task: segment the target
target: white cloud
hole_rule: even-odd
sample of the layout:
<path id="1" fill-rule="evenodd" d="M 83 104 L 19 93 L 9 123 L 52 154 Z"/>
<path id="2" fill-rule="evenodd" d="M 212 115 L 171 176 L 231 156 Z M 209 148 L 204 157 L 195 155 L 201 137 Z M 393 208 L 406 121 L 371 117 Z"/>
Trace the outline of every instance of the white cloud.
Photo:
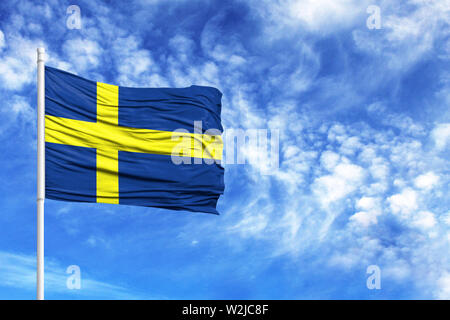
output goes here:
<path id="1" fill-rule="evenodd" d="M 356 208 L 363 210 L 369 211 L 371 210 L 378 209 L 379 207 L 378 199 L 371 197 L 363 197 L 359 199 L 356 205 Z"/>
<path id="2" fill-rule="evenodd" d="M 445 272 L 438 280 L 437 282 L 438 288 L 437 298 L 443 300 L 449 300 L 450 298 L 450 272 Z"/>
<path id="3" fill-rule="evenodd" d="M 377 220 L 376 215 L 372 214 L 371 212 L 361 211 L 359 212 L 357 212 L 349 218 L 351 220 L 349 221 L 354 221 L 358 223 L 360 225 L 366 227 L 370 226 L 372 224 L 376 224 L 377 222 Z"/>
<path id="4" fill-rule="evenodd" d="M 442 218 L 443 222 L 448 226 L 450 226 L 450 212 L 447 213 L 442 216 Z"/>
<path id="5" fill-rule="evenodd" d="M 394 195 L 388 198 L 387 200 L 393 213 L 395 214 L 399 214 L 404 216 L 408 216 L 410 214 L 418 208 L 417 199 L 417 193 L 410 188 L 406 188 L 400 193 Z"/>
<path id="6" fill-rule="evenodd" d="M 27 122 L 31 122 L 34 118 L 34 111 L 28 103 L 23 97 L 19 96 L 14 96 L 13 99 L 13 103 L 11 109 L 10 109 L 14 115 L 24 117 L 25 121 Z"/>
<path id="7" fill-rule="evenodd" d="M 438 125 L 433 129 L 432 134 L 431 134 L 435 144 L 436 148 L 441 151 L 445 149 L 447 146 L 450 140 L 450 123 L 444 123 Z"/>
<path id="8" fill-rule="evenodd" d="M 429 229 L 435 226 L 437 222 L 433 213 L 428 211 L 421 211 L 414 215 L 412 224 L 417 227 L 423 229 Z"/>
<path id="9" fill-rule="evenodd" d="M 439 176 L 436 175 L 432 172 L 428 172 L 428 173 L 418 176 L 414 181 L 415 186 L 420 189 L 423 189 L 428 190 L 433 188 L 439 181 Z"/>
<path id="10" fill-rule="evenodd" d="M 348 219 L 351 221 L 353 221 L 360 225 L 360 226 L 367 227 L 378 222 L 376 217 L 381 214 L 381 210 L 380 201 L 378 198 L 370 197 L 361 197 L 357 202 L 355 208 L 362 211 L 357 212 Z"/>
<path id="11" fill-rule="evenodd" d="M 336 153 L 332 151 L 326 151 L 324 152 L 323 152 L 320 158 L 321 165 L 326 169 L 329 171 L 332 171 L 336 166 L 337 165 L 340 158 L 339 154 Z"/>
<path id="12" fill-rule="evenodd" d="M 36 48 L 44 46 L 41 41 L 35 41 L 19 36 L 11 36 L 8 42 L 8 46 L 0 54 L 0 80 L 3 88 L 13 90 L 20 90 L 25 85 L 30 83 L 35 80 L 36 60 Z"/>
<path id="13" fill-rule="evenodd" d="M 422 125 L 414 121 L 409 117 L 402 113 L 386 113 L 387 107 L 382 103 L 375 103 L 370 105 L 369 105 L 368 109 L 370 116 L 377 119 L 381 123 L 385 125 L 390 127 L 399 129 L 404 134 L 415 136 L 422 136 L 425 134 L 425 130 Z"/>
<path id="14" fill-rule="evenodd" d="M 237 230 L 246 236 L 253 236 L 257 235 L 265 229 L 267 225 L 267 218 L 266 216 L 262 214 L 257 214 L 259 215 L 250 215 L 245 218 L 235 225 L 230 227 L 229 230 L 232 231 Z"/>
<path id="15" fill-rule="evenodd" d="M 36 117 L 34 109 L 30 105 L 25 97 L 17 95 L 14 95 L 8 99 L 3 101 L 0 110 L 1 119 L 0 134 L 2 134 L 8 130 L 17 130 L 18 127 L 21 130 L 27 129 L 34 130 L 35 126 L 36 126 L 35 121 Z"/>
<path id="16" fill-rule="evenodd" d="M 113 50 L 114 48 L 114 56 L 116 68 L 119 73 L 118 80 L 121 85 L 130 86 L 137 86 L 141 87 L 148 86 L 150 75 L 158 74 L 159 68 L 154 62 L 152 57 L 149 51 L 141 48 L 140 42 L 133 36 L 129 36 L 127 37 L 119 38 L 114 41 Z"/>
<path id="17" fill-rule="evenodd" d="M 358 137 L 352 136 L 353 137 L 349 137 L 342 142 L 340 149 L 340 153 L 344 154 L 348 156 L 354 155 L 356 151 L 362 147 L 362 145 L 360 142 Z"/>
<path id="18" fill-rule="evenodd" d="M 359 155 L 358 158 L 363 162 L 367 163 L 371 163 L 372 161 L 376 156 L 376 152 L 375 147 L 377 146 L 369 146 L 365 145 L 367 146 L 363 146 L 362 150 Z"/>
<path id="19" fill-rule="evenodd" d="M 328 134 L 328 140 L 332 141 L 336 141 L 340 143 L 342 143 L 347 138 L 346 131 L 345 127 L 343 125 L 339 124 L 335 124 L 329 129 Z"/>
<path id="20" fill-rule="evenodd" d="M 188 63 L 192 62 L 193 56 L 193 51 L 195 48 L 195 43 L 193 40 L 181 35 L 176 35 L 176 36 L 170 39 L 169 41 L 169 45 L 171 49 L 175 52 L 180 62 L 187 63 Z"/>
<path id="21" fill-rule="evenodd" d="M 370 167 L 371 174 L 373 178 L 377 180 L 381 180 L 386 179 L 389 173 L 389 162 L 385 159 L 382 157 L 376 157 L 372 159 Z"/>
<path id="22" fill-rule="evenodd" d="M 87 39 L 76 38 L 65 41 L 63 45 L 63 52 L 67 55 L 68 59 L 72 64 L 78 72 L 89 71 L 98 67 L 101 62 L 101 57 L 103 50 L 99 44 L 95 41 Z"/>
<path id="23" fill-rule="evenodd" d="M 333 170 L 332 174 L 320 177 L 315 180 L 312 188 L 316 196 L 322 204 L 322 205 L 326 207 L 331 203 L 341 199 L 357 189 L 362 184 L 364 177 L 364 169 L 359 166 L 349 163 L 339 163 Z"/>
<path id="24" fill-rule="evenodd" d="M 285 7 L 289 12 L 292 17 L 300 20 L 311 29 L 315 31 L 321 31 L 333 29 L 335 27 L 341 27 L 351 25 L 356 17 L 363 16 L 367 7 L 367 1 L 346 0 L 337 0 L 333 1 L 321 0 L 302 0 L 298 1 L 288 1 L 288 5 Z"/>
<path id="25" fill-rule="evenodd" d="M 353 38 L 355 43 L 358 48 L 373 56 L 380 57 L 383 64 L 383 69 L 393 69 L 401 72 L 405 72 L 425 55 L 434 49 L 434 43 L 448 24 L 450 20 L 448 13 L 448 1 L 409 0 L 401 3 L 393 1 L 382 1 L 381 8 L 382 32 L 374 34 L 373 30 L 356 29 L 353 32 Z"/>
<path id="26" fill-rule="evenodd" d="M 402 281 L 407 280 L 412 278 L 412 273 L 413 271 L 411 265 L 404 259 L 402 259 L 400 255 L 399 257 L 397 252 L 394 252 L 395 256 L 392 260 L 388 258 L 389 263 L 382 270 L 382 274 L 385 279 L 391 279 L 397 281 Z"/>
<path id="27" fill-rule="evenodd" d="M 366 13 L 366 9 L 370 1 L 366 0 L 356 1 L 358 0 L 337 0 L 333 1 L 321 0 L 282 0 L 277 2 L 271 1 L 255 1 L 253 6 L 258 9 L 260 14 L 266 21 L 267 29 L 266 33 L 271 37 L 280 37 L 279 32 L 283 31 L 285 27 L 301 29 L 305 29 L 311 32 L 330 33 L 354 25 L 360 19 L 360 24 L 365 27 L 365 21 L 368 16 Z"/>
<path id="28" fill-rule="evenodd" d="M 5 45 L 5 41 L 4 34 L 1 29 L 0 31 L 0 52 L 1 52 Z"/>

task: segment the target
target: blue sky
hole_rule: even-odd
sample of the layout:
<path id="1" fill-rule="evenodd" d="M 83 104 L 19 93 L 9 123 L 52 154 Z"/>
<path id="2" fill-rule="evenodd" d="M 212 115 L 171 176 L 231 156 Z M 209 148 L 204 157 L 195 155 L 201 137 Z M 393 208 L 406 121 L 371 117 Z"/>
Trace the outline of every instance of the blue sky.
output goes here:
<path id="1" fill-rule="evenodd" d="M 449 187 L 450 93 L 450 1 L 323 0 L 237 1 L 156 0 L 116 1 L 4 1 L 0 2 L 0 142 L 0 180 L 0 299 L 35 298 L 36 180 L 36 48 L 43 45 L 48 51 L 47 64 L 93 80 L 125 86 L 154 87 L 184 87 L 192 84 L 216 86 L 224 93 L 222 118 L 225 129 L 231 128 L 280 130 L 280 167 L 270 175 L 263 175 L 257 164 L 225 165 L 226 190 L 218 205 L 221 216 L 138 207 L 46 201 L 45 231 L 46 299 L 398 299 L 450 299 L 450 216 L 448 194 Z M 82 29 L 68 29 L 66 8 L 73 3 L 81 8 Z M 81 290 L 68 290 L 66 267 L 77 264 L 81 270 Z M 369 290 L 366 285 L 369 265 L 378 265 L 381 271 L 381 290 Z M 380 6 L 381 29 L 369 29 L 366 25 L 368 5 Z"/>

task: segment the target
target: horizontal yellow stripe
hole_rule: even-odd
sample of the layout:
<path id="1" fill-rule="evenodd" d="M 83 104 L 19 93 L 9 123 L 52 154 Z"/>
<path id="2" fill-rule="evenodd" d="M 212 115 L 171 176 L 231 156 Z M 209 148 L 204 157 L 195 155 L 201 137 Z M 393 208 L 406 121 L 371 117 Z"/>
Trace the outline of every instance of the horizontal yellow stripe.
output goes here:
<path id="1" fill-rule="evenodd" d="M 168 155 L 172 155 L 173 150 L 184 150 L 188 152 L 183 156 L 198 157 L 221 160 L 222 156 L 223 142 L 221 136 L 217 135 L 213 136 L 210 135 L 142 129 L 119 126 L 110 123 L 102 122 L 89 122 L 46 115 L 45 120 L 45 138 L 46 142 L 101 149 L 114 149 L 122 151 Z"/>

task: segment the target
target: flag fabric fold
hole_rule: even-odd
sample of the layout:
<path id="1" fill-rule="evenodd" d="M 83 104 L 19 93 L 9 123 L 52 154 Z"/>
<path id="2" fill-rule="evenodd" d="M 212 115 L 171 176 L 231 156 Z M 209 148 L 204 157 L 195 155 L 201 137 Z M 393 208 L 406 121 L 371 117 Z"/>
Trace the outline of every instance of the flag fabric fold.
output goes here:
<path id="1" fill-rule="evenodd" d="M 217 214 L 217 202 L 224 189 L 224 170 L 221 164 L 223 143 L 221 137 L 223 130 L 221 123 L 221 92 L 216 88 L 201 86 L 192 86 L 185 88 L 136 88 L 122 87 L 93 81 L 50 67 L 45 67 L 45 116 L 46 198 L 65 201 L 94 202 L 145 206 L 179 210 L 204 212 Z"/>

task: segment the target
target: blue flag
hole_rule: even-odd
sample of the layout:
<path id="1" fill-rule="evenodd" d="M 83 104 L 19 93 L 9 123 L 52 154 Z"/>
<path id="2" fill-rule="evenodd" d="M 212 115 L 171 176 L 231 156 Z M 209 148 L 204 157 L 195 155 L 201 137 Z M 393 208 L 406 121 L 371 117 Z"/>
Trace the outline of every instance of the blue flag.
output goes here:
<path id="1" fill-rule="evenodd" d="M 216 87 L 192 86 L 185 88 L 129 88 L 91 81 L 51 67 L 45 67 L 45 116 L 46 198 L 65 201 L 92 202 L 133 205 L 212 213 L 217 214 L 216 206 L 219 196 L 224 192 L 224 170 L 221 164 L 223 143 L 221 137 L 223 130 L 221 123 L 221 93 Z"/>

